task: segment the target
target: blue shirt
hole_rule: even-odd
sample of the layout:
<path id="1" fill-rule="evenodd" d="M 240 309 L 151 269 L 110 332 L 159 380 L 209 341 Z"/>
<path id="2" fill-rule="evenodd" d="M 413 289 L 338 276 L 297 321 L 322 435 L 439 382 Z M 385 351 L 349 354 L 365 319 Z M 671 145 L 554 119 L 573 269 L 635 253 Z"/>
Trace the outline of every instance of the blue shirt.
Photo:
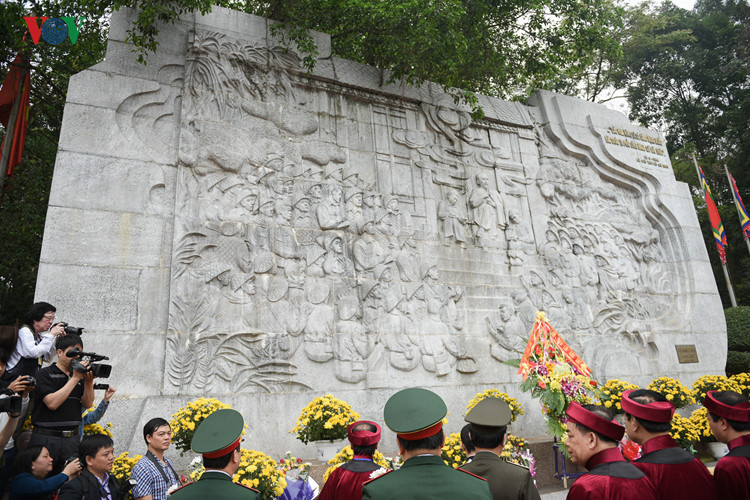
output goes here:
<path id="1" fill-rule="evenodd" d="M 168 458 L 164 457 L 164 461 L 170 466 L 162 465 L 165 473 L 168 478 L 173 478 L 169 485 L 166 483 L 161 472 L 153 462 L 146 456 L 145 456 L 136 463 L 131 472 L 131 478 L 136 480 L 138 484 L 133 487 L 132 492 L 134 498 L 148 495 L 152 496 L 153 500 L 166 500 L 167 496 L 167 492 L 171 486 L 180 484 L 179 478 L 173 472 L 174 467 L 172 463 Z"/>
<path id="2" fill-rule="evenodd" d="M 53 492 L 62 486 L 69 478 L 66 474 L 62 473 L 45 479 L 38 479 L 30 473 L 21 473 L 14 477 L 10 485 L 9 496 L 10 500 L 28 500 L 45 499 Z"/>

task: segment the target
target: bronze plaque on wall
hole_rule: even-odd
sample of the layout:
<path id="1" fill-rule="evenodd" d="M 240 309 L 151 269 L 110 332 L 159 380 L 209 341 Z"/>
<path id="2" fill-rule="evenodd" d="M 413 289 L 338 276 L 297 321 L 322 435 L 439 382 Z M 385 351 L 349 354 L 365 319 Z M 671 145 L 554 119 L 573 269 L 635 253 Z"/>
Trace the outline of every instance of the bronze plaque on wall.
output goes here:
<path id="1" fill-rule="evenodd" d="M 688 345 L 675 345 L 677 353 L 679 364 L 694 363 L 698 363 L 699 361 L 696 348 L 694 344 L 690 344 Z"/>

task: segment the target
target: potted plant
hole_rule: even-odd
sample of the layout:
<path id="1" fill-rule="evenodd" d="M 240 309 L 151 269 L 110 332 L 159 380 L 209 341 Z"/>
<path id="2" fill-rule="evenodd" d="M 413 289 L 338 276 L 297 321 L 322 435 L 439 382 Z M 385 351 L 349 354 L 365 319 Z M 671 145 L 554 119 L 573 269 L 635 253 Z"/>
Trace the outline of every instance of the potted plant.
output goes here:
<path id="1" fill-rule="evenodd" d="M 181 451 L 181 455 L 191 450 L 191 443 L 193 435 L 199 424 L 210 414 L 220 409 L 227 409 L 231 406 L 213 398 L 200 398 L 188 403 L 177 411 L 172 417 L 169 423 L 172 431 L 172 441 L 177 448 Z"/>
<path id="2" fill-rule="evenodd" d="M 343 441 L 347 436 L 347 426 L 359 419 L 360 415 L 352 410 L 351 405 L 328 394 L 324 396 L 316 398 L 305 407 L 298 418 L 295 426 L 291 431 L 304 443 L 315 442 L 318 450 L 318 459 L 323 462 L 328 462 L 343 446 Z"/>
<path id="3" fill-rule="evenodd" d="M 708 421 L 708 412 L 706 408 L 701 406 L 692 413 L 689 418 L 701 443 L 706 443 L 713 456 L 718 460 L 730 451 L 725 443 L 717 442 L 710 428 Z"/>
<path id="4" fill-rule="evenodd" d="M 651 382 L 647 387 L 647 389 L 656 391 L 664 395 L 666 399 L 673 403 L 676 408 L 682 408 L 694 403 L 693 391 L 682 384 L 679 380 L 669 377 L 659 377 Z"/>

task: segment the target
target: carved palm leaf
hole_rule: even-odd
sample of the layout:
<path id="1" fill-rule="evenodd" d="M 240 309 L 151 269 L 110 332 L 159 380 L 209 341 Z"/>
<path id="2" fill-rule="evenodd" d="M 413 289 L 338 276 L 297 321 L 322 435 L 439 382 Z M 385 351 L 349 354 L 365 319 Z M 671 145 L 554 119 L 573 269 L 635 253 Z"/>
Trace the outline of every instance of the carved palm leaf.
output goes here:
<path id="1" fill-rule="evenodd" d="M 190 232 L 181 237 L 174 250 L 172 265 L 173 275 L 173 279 L 179 278 L 195 260 L 200 258 L 201 251 L 205 246 L 200 250 L 198 250 L 198 244 L 201 239 L 207 238 L 205 234 L 198 232 Z"/>

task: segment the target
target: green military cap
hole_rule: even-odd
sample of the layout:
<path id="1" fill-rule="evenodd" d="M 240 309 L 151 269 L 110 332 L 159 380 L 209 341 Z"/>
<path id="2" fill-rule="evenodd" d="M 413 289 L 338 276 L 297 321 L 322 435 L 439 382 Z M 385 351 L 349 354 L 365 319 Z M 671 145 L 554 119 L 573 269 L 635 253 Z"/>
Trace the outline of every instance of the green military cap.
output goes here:
<path id="1" fill-rule="evenodd" d="M 482 400 L 478 403 L 469 411 L 465 417 L 465 421 L 471 424 L 471 428 L 479 433 L 494 433 L 498 431 L 509 424 L 511 420 L 511 413 L 510 408 L 507 402 L 499 398 L 490 397 Z"/>
<path id="2" fill-rule="evenodd" d="M 191 450 L 208 458 L 217 458 L 225 455 L 234 450 L 240 442 L 244 426 L 244 419 L 238 411 L 231 409 L 222 409 L 210 414 L 200 423 L 193 436 L 191 443 Z"/>
<path id="3" fill-rule="evenodd" d="M 384 418 L 386 425 L 400 437 L 407 440 L 417 440 L 436 435 L 442 428 L 442 419 L 447 415 L 447 408 L 443 400 L 436 394 L 428 390 L 419 388 L 410 388 L 399 391 L 388 399 L 384 409 Z"/>

